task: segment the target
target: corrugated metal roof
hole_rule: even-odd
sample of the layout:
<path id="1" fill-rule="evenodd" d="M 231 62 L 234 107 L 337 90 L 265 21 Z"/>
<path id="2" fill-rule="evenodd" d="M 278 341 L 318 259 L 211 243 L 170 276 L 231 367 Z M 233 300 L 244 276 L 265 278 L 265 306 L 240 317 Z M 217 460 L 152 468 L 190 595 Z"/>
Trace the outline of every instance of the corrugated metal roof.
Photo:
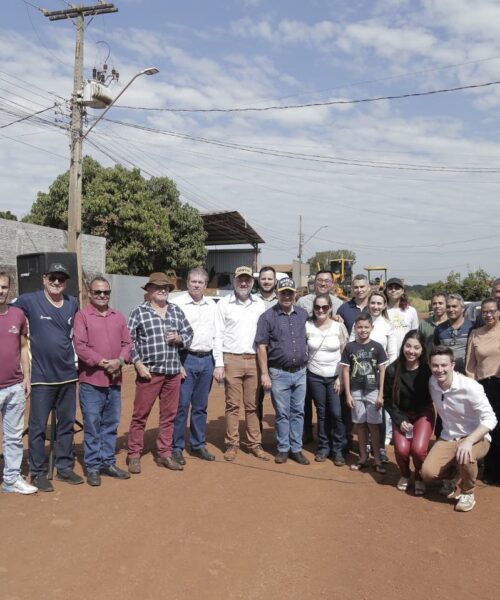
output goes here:
<path id="1" fill-rule="evenodd" d="M 222 211 L 218 212 L 202 213 L 201 215 L 204 224 L 204 228 L 207 233 L 207 238 L 205 242 L 206 246 L 215 245 L 256 244 L 266 243 L 260 236 L 237 211 Z"/>

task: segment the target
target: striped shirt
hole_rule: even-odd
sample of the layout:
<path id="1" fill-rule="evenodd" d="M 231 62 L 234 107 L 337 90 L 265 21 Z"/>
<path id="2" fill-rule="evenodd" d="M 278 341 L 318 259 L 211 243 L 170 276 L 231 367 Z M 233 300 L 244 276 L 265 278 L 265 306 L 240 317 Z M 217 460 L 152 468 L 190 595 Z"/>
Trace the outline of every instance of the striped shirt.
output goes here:
<path id="1" fill-rule="evenodd" d="M 133 343 L 131 359 L 134 364 L 140 361 L 153 373 L 168 375 L 179 374 L 181 365 L 179 354 L 179 346 L 174 344 L 168 344 L 166 340 L 166 333 L 170 330 L 176 330 L 182 339 L 182 348 L 189 348 L 193 337 L 193 331 L 182 309 L 171 303 L 167 303 L 167 310 L 165 319 L 160 316 L 152 307 L 149 300 L 134 308 L 129 317 L 128 326 Z"/>

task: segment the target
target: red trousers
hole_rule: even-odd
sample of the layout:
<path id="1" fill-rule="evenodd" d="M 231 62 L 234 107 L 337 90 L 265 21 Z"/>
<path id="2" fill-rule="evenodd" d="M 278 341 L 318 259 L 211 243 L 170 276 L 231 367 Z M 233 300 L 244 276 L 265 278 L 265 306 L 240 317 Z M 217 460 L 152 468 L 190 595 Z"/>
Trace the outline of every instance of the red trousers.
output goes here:
<path id="1" fill-rule="evenodd" d="M 400 429 L 393 424 L 393 437 L 396 461 L 400 470 L 402 477 L 410 478 L 410 458 L 413 459 L 415 470 L 415 480 L 422 480 L 420 472 L 423 463 L 427 455 L 429 446 L 430 439 L 432 435 L 434 426 L 434 412 L 431 408 L 428 412 L 418 415 L 408 415 L 409 421 L 413 426 L 413 436 L 410 440 L 402 433 Z"/>
<path id="2" fill-rule="evenodd" d="M 151 373 L 152 377 L 150 381 L 137 377 L 136 382 L 136 392 L 133 413 L 128 436 L 128 457 L 133 458 L 139 458 L 144 448 L 144 435 L 146 423 L 156 399 L 159 398 L 159 424 L 158 435 L 156 444 L 158 457 L 172 456 L 172 445 L 174 421 L 176 416 L 179 400 L 181 378 L 180 374 L 172 375 L 163 375 Z"/>

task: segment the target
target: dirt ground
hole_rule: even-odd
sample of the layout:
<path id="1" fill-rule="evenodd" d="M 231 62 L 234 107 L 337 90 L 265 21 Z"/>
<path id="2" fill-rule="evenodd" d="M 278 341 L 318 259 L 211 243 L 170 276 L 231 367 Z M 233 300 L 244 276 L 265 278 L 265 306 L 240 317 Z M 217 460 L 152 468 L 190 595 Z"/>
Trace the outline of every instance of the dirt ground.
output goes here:
<path id="1" fill-rule="evenodd" d="M 221 390 L 215 386 L 210 399 L 208 432 L 209 448 L 217 457 L 212 464 L 190 457 L 184 472 L 172 472 L 155 466 L 151 452 L 156 434 L 157 411 L 150 416 L 147 435 L 148 454 L 143 458 L 143 473 L 126 481 L 104 479 L 100 489 L 54 482 L 56 492 L 34 496 L 0 495 L 0 600 L 39 600 L 218 599 L 298 599 L 321 598 L 401 600 L 414 599 L 499 598 L 500 589 L 498 561 L 500 554 L 500 488 L 479 486 L 475 510 L 460 515 L 432 489 L 424 499 L 396 491 L 397 469 L 392 463 L 386 476 L 334 467 L 331 461 L 309 465 L 263 463 L 241 450 L 233 465 L 223 461 L 224 405 Z M 132 373 L 128 372 L 123 397 L 123 415 L 119 430 L 118 465 L 125 466 L 126 438 L 134 392 Z M 274 453 L 272 406 L 266 405 L 264 448 Z M 76 435 L 77 471 L 82 474 L 82 433 Z M 314 445 L 306 448 L 307 457 L 313 459 Z"/>

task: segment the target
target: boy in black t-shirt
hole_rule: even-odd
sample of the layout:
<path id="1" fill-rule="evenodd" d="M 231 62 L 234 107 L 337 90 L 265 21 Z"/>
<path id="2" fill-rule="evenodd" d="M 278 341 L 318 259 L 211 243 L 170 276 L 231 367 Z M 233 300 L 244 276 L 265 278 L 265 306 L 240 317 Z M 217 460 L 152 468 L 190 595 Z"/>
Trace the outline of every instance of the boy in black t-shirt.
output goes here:
<path id="1" fill-rule="evenodd" d="M 388 360 L 387 355 L 381 344 L 369 338 L 373 328 L 371 316 L 366 313 L 361 313 L 355 320 L 354 326 L 357 340 L 348 343 L 344 349 L 340 363 L 343 368 L 343 380 L 347 403 L 351 410 L 353 423 L 357 424 L 357 432 L 359 448 L 359 459 L 357 463 L 351 466 L 351 470 L 360 470 L 366 467 L 368 458 L 367 451 L 368 433 L 370 433 L 375 460 L 375 471 L 384 475 L 386 471 L 380 461 L 380 438 L 378 424 L 382 423 L 383 413 L 383 389 L 385 370 Z"/>

